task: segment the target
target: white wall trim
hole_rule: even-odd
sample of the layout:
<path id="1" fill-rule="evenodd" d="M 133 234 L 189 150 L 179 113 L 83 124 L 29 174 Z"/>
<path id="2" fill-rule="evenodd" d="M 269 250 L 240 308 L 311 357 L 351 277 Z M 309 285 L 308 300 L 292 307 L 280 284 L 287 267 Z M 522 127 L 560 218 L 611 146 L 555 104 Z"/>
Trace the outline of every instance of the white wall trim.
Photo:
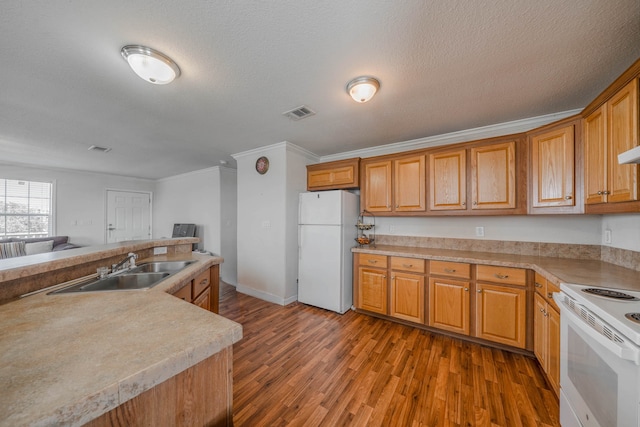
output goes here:
<path id="1" fill-rule="evenodd" d="M 263 291 L 257 290 L 248 286 L 237 283 L 236 287 L 236 291 L 241 293 L 283 306 L 288 304 L 285 299 L 275 295 Z"/>
<path id="2" fill-rule="evenodd" d="M 387 144 L 380 146 L 346 152 L 323 156 L 319 160 L 323 162 L 359 157 L 363 158 L 419 149 L 464 142 L 493 137 L 518 133 L 525 132 L 558 120 L 580 113 L 583 109 L 577 109 L 556 113 L 475 128 L 401 142 Z"/>
<path id="3" fill-rule="evenodd" d="M 294 144 L 290 142 L 286 141 L 281 142 L 238 153 L 230 155 L 235 159 L 260 154 L 262 154 L 266 151 L 274 150 L 284 148 L 288 151 L 293 151 L 297 152 L 306 157 L 314 159 L 319 159 L 319 156 L 312 152 Z"/>
<path id="4" fill-rule="evenodd" d="M 181 174 L 171 176 L 157 179 L 156 182 L 163 182 L 170 181 L 175 179 L 195 176 L 213 171 L 220 170 L 225 169 L 223 170 L 228 170 L 237 172 L 238 171 L 234 168 L 223 166 L 213 166 L 213 167 L 192 171 Z"/>

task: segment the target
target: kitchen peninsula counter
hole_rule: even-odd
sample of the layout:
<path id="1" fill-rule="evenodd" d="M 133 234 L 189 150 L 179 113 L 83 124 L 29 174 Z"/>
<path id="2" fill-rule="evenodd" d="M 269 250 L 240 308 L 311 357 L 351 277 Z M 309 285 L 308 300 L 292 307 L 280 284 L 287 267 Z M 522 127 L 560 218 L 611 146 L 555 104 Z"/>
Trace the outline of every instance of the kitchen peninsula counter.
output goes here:
<path id="1" fill-rule="evenodd" d="M 640 291 L 640 283 L 637 271 L 598 260 L 562 258 L 474 251 L 388 245 L 376 245 L 376 247 L 356 247 L 351 250 L 355 253 L 365 253 L 390 256 L 410 257 L 435 260 L 531 269 L 550 279 L 557 285 L 562 282 L 579 284 L 590 286 L 604 287 Z"/>
<path id="2" fill-rule="evenodd" d="M 223 261 L 220 257 L 193 254 L 189 252 L 156 256 L 139 262 L 165 260 L 192 260 L 197 261 L 149 290 L 59 294 L 51 295 L 41 292 L 0 305 L 0 382 L 3 388 L 0 394 L 0 426 L 45 425 L 81 425 L 103 415 L 133 398 L 222 352 L 229 359 L 231 346 L 242 338 L 241 325 L 170 295 L 197 274 Z M 207 384 L 208 388 L 227 394 L 230 380 L 228 384 Z M 230 364 L 223 373 L 230 379 L 231 369 Z"/>

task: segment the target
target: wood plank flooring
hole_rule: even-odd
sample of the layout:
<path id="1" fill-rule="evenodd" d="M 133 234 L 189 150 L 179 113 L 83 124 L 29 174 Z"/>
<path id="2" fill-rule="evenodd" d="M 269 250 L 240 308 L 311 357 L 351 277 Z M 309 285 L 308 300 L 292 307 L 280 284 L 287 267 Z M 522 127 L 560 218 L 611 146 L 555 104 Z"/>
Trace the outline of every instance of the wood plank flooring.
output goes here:
<path id="1" fill-rule="evenodd" d="M 282 307 L 236 292 L 232 286 L 222 284 L 220 314 L 244 325 L 244 338 L 234 345 L 234 426 L 448 426 L 559 426 L 559 412 L 557 399 L 548 387 L 537 363 L 534 359 L 397 324 L 350 311 L 343 315 L 298 303 Z"/>

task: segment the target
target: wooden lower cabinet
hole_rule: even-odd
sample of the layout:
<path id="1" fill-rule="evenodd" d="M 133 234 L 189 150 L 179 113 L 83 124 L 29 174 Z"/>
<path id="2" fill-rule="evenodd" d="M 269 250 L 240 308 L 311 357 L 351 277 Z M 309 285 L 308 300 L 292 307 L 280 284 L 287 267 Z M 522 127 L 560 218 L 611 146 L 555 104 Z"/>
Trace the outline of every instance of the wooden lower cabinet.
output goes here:
<path id="1" fill-rule="evenodd" d="M 543 277 L 536 273 L 535 280 L 536 292 L 534 298 L 534 353 L 545 373 L 550 384 L 558 396 L 559 390 L 560 368 L 560 314 L 552 299 L 552 293 L 560 290 L 557 287 L 549 282 Z"/>
<path id="2" fill-rule="evenodd" d="M 233 426 L 232 413 L 233 392 L 232 363 L 232 347 L 229 346 L 208 358 L 131 399 L 86 424 L 87 427 L 186 426 Z"/>
<path id="3" fill-rule="evenodd" d="M 356 309 L 378 314 L 463 335 L 521 349 L 531 349 L 531 343 L 527 348 L 528 321 L 527 280 L 528 274 L 526 269 L 435 260 L 427 261 L 423 259 L 358 253 L 355 258 L 354 279 L 354 293 Z"/>
<path id="4" fill-rule="evenodd" d="M 195 299 L 194 298 L 193 304 L 206 310 L 211 311 L 211 289 L 212 288 L 208 287 Z"/>
<path id="5" fill-rule="evenodd" d="M 386 270 L 364 267 L 360 267 L 358 271 L 359 278 L 358 283 L 357 308 L 381 314 L 388 314 L 387 307 L 388 291 Z"/>
<path id="6" fill-rule="evenodd" d="M 429 326 L 454 332 L 465 335 L 469 335 L 470 331 L 470 318 L 469 314 L 470 302 L 469 282 L 460 281 L 447 278 L 436 278 L 430 277 L 429 282 Z"/>
<path id="7" fill-rule="evenodd" d="M 219 304 L 219 266 L 215 265 L 210 268 L 200 273 L 189 283 L 172 294 L 177 297 L 214 313 L 218 314 Z"/>
<path id="8" fill-rule="evenodd" d="M 520 348 L 526 348 L 526 289 L 481 283 L 476 283 L 476 337 Z"/>
<path id="9" fill-rule="evenodd" d="M 391 278 L 391 298 L 390 315 L 397 318 L 418 323 L 425 323 L 425 278 L 421 275 L 393 271 Z"/>

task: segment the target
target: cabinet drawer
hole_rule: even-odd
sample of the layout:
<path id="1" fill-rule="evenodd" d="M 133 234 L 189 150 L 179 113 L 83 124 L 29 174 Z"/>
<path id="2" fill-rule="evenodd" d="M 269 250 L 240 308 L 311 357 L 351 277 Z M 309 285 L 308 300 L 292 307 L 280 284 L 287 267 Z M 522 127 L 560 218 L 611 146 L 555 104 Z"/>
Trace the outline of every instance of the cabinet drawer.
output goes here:
<path id="1" fill-rule="evenodd" d="M 173 293 L 174 296 L 190 303 L 192 302 L 192 297 L 191 293 L 192 289 L 191 283 L 189 283 L 177 291 Z"/>
<path id="2" fill-rule="evenodd" d="M 394 270 L 411 271 L 409 272 L 425 273 L 425 260 L 421 259 L 414 258 L 396 257 L 391 257 L 391 268 Z"/>
<path id="3" fill-rule="evenodd" d="M 542 296 L 544 297 L 546 296 L 547 288 L 547 279 L 543 276 L 536 272 L 535 274 L 534 281 L 534 290 Z"/>
<path id="4" fill-rule="evenodd" d="M 545 298 L 550 305 L 551 305 L 559 312 L 560 310 L 555 301 L 553 298 L 553 293 L 555 293 L 560 292 L 560 291 L 559 287 L 549 281 L 547 281 L 547 285 L 546 289 Z"/>
<path id="5" fill-rule="evenodd" d="M 430 275 L 437 275 L 460 278 L 470 279 L 471 268 L 470 264 L 464 263 L 460 263 L 445 261 L 435 261 L 431 260 L 430 263 Z"/>
<path id="6" fill-rule="evenodd" d="M 210 286 L 211 281 L 210 278 L 210 270 L 208 269 L 198 275 L 193 281 L 193 298 L 197 297 L 203 291 Z"/>
<path id="7" fill-rule="evenodd" d="M 387 256 L 383 255 L 379 255 L 360 253 L 359 256 L 359 263 L 361 266 L 365 266 L 381 268 L 387 269 Z"/>
<path id="8" fill-rule="evenodd" d="M 526 286 L 526 270 L 524 269 L 497 266 L 479 265 L 477 267 L 477 275 L 476 277 L 477 281 L 486 281 L 496 283 L 501 283 L 522 286 Z"/>

